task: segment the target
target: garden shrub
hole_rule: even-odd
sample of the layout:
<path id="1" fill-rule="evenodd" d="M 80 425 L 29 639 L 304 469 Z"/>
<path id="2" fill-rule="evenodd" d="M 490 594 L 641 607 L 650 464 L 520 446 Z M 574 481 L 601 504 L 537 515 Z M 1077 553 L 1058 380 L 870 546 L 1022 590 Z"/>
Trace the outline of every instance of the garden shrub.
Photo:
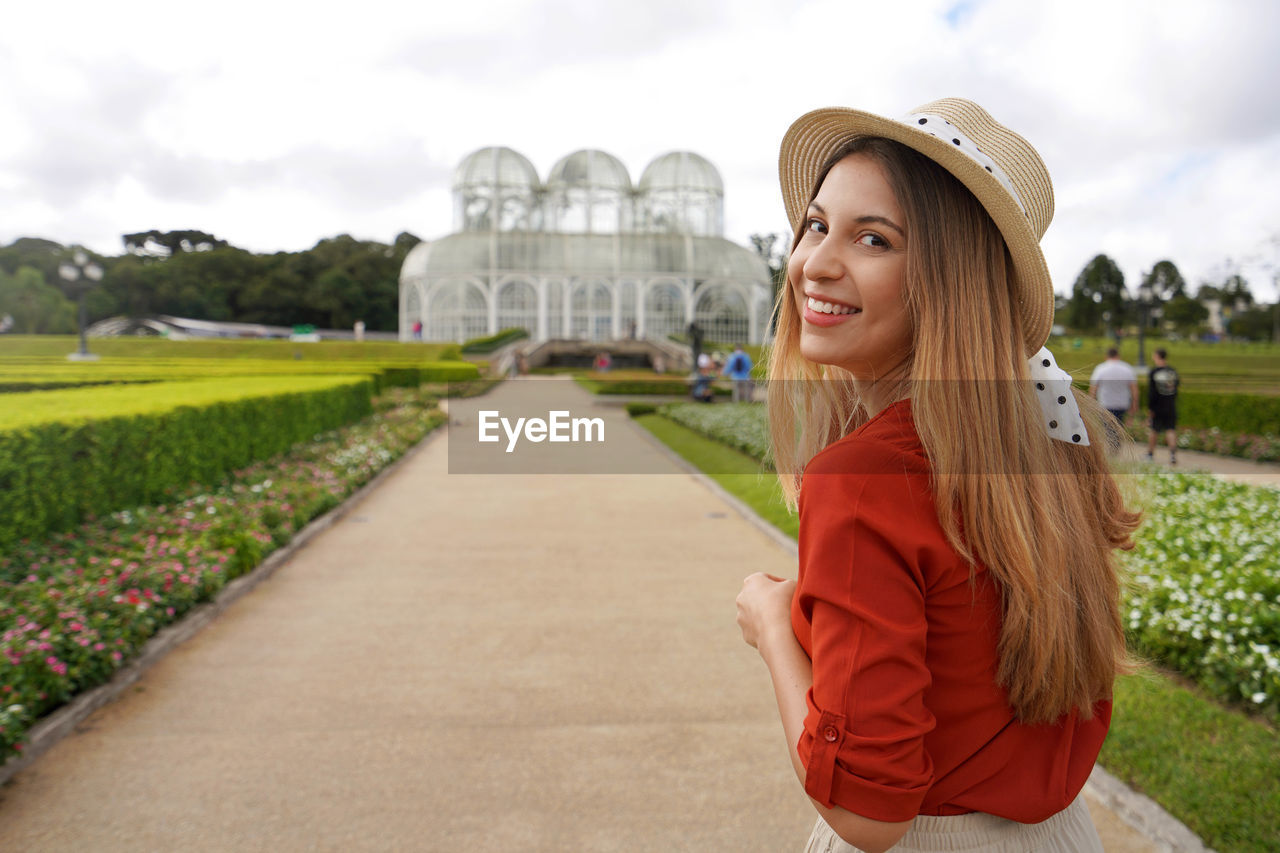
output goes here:
<path id="1" fill-rule="evenodd" d="M 528 337 L 529 333 L 524 328 L 507 328 L 493 335 L 470 339 L 461 345 L 461 354 L 485 354 L 490 353 L 507 344 Z"/>
<path id="2" fill-rule="evenodd" d="M 23 395 L 24 410 L 0 412 L 0 553 L 22 539 L 66 529 L 89 517 L 156 501 L 169 490 L 192 483 L 213 483 L 231 470 L 282 451 L 297 442 L 370 414 L 373 382 L 369 377 L 291 377 L 287 378 L 176 383 Z"/>
<path id="3" fill-rule="evenodd" d="M 642 402 L 628 402 L 625 407 L 630 417 L 635 417 L 655 413 L 658 407 L 655 404 Z"/>

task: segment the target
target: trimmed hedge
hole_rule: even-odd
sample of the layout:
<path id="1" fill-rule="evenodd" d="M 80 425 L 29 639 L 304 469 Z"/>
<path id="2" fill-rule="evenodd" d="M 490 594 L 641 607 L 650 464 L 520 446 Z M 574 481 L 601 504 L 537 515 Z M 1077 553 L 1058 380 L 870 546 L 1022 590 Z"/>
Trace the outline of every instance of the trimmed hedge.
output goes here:
<path id="1" fill-rule="evenodd" d="M 1259 435 L 1280 435 L 1280 397 L 1261 396 L 1235 393 L 1219 393 L 1179 390 L 1177 402 L 1178 422 L 1180 427 L 1217 428 L 1225 432 L 1244 433 Z M 1142 406 L 1145 413 L 1146 399 L 1145 386 L 1142 390 Z"/>
<path id="2" fill-rule="evenodd" d="M 1179 428 L 1216 428 L 1224 432 L 1258 435 L 1280 435 L 1280 397 L 1242 393 L 1209 392 L 1182 388 L 1178 392 L 1177 407 Z M 1140 414 L 1145 419 L 1147 412 L 1147 387 L 1145 382 L 1139 382 Z M 1077 381 L 1076 386 L 1086 391 L 1089 383 Z"/>
<path id="3" fill-rule="evenodd" d="M 524 328 L 507 328 L 493 335 L 471 339 L 462 344 L 461 349 L 462 354 L 485 354 L 490 353 L 508 343 L 528 337 L 529 333 Z"/>
<path id="4" fill-rule="evenodd" d="M 168 490 L 194 483 L 212 484 L 230 471 L 282 451 L 301 440 L 362 418 L 372 412 L 373 381 L 368 377 L 289 377 L 285 378 L 177 383 L 21 395 L 27 411 L 0 413 L 9 426 L 0 425 L 0 550 L 7 550 L 18 541 L 69 528 L 91 516 L 158 501 Z"/>
<path id="5" fill-rule="evenodd" d="M 462 361 L 410 362 L 343 361 L 314 361 L 177 359 L 165 361 L 154 360 L 110 359 L 88 368 L 64 363 L 18 363 L 13 360 L 0 359 L 0 391 L 27 391 L 58 387 L 79 387 L 114 383 L 222 379 L 237 376 L 324 375 L 369 375 L 377 377 L 379 386 L 390 387 L 435 382 L 460 381 L 478 377 L 479 371 L 475 365 Z"/>
<path id="6" fill-rule="evenodd" d="M 460 360 L 459 346 L 455 343 L 323 340 L 319 342 L 293 342 L 284 340 L 230 339 L 202 339 L 172 340 L 164 338 L 123 336 L 90 339 L 89 346 L 92 352 L 105 358 L 153 358 L 252 359 L 403 362 L 416 363 L 431 360 Z M 22 336 L 8 334 L 0 336 L 0 358 L 46 358 L 65 361 L 66 355 L 78 349 L 78 338 L 74 335 L 40 335 Z"/>
<path id="7" fill-rule="evenodd" d="M 384 386 L 403 387 L 412 387 L 425 383 L 461 382 L 478 379 L 480 375 L 479 368 L 474 364 L 467 362 L 436 362 L 413 366 L 384 367 L 381 372 Z"/>

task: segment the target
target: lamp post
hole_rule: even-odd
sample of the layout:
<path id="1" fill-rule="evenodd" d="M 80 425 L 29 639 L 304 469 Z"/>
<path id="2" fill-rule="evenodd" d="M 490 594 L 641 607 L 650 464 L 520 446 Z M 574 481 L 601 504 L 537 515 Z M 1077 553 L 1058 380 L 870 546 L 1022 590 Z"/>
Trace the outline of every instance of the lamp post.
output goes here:
<path id="1" fill-rule="evenodd" d="M 1146 330 L 1149 322 L 1149 312 L 1151 307 L 1153 291 L 1152 284 L 1148 281 L 1144 281 L 1139 288 L 1140 320 L 1139 327 L 1137 367 L 1145 367 L 1145 351 L 1144 347 Z"/>
<path id="2" fill-rule="evenodd" d="M 88 352 L 86 335 L 87 313 L 85 298 L 90 287 L 100 281 L 103 275 L 102 268 L 91 261 L 85 252 L 77 250 L 73 256 L 72 262 L 61 264 L 58 271 L 60 277 L 70 284 L 86 278 L 87 283 L 82 283 L 78 288 L 79 338 L 80 336 L 79 351 L 68 355 L 68 360 L 79 361 L 97 360 L 98 356 Z"/>

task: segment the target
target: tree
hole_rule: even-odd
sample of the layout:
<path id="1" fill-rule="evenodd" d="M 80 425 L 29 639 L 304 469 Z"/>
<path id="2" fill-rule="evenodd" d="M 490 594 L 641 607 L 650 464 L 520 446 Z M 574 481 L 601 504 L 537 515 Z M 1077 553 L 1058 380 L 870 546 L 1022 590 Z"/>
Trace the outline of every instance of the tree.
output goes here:
<path id="1" fill-rule="evenodd" d="M 1075 281 L 1066 312 L 1067 324 L 1073 329 L 1083 332 L 1094 332 L 1104 327 L 1109 335 L 1115 327 L 1123 324 L 1128 312 L 1129 304 L 1122 273 L 1114 261 L 1104 254 L 1099 254 L 1088 262 Z"/>
<path id="2" fill-rule="evenodd" d="M 57 271 L 60 264 L 68 260 L 67 247 L 47 239 L 28 237 L 22 237 L 15 240 L 7 246 L 0 248 L 0 271 L 15 274 L 21 267 L 29 267 L 40 272 L 46 283 L 56 284 L 59 280 Z"/>
<path id="3" fill-rule="evenodd" d="M 1161 260 L 1144 276 L 1143 287 L 1149 287 L 1154 301 L 1157 305 L 1165 303 L 1177 297 L 1186 295 L 1186 282 L 1174 263 L 1169 260 Z"/>
<path id="4" fill-rule="evenodd" d="M 12 332 L 19 334 L 68 334 L 77 331 L 75 307 L 58 289 L 47 284 L 39 271 L 30 267 L 22 267 L 12 276 L 0 270 L 0 316 L 11 315 L 14 322 Z"/>
<path id="5" fill-rule="evenodd" d="M 176 254 L 208 251 L 229 246 L 227 242 L 205 232 L 196 230 L 184 230 L 164 232 L 156 230 L 121 235 L 127 253 L 147 257 L 170 257 Z"/>
<path id="6" fill-rule="evenodd" d="M 1276 308 L 1273 306 L 1252 308 L 1235 314 L 1226 323 L 1228 333 L 1233 337 L 1242 338 L 1253 341 L 1260 341 L 1271 340 L 1274 333 Z"/>
<path id="7" fill-rule="evenodd" d="M 1253 306 L 1254 299 L 1247 281 L 1244 277 L 1237 273 L 1232 275 L 1225 281 L 1220 289 L 1224 305 L 1234 308 L 1240 305 L 1247 307 Z"/>
<path id="8" fill-rule="evenodd" d="M 1173 326 L 1178 332 L 1189 337 L 1198 334 L 1209 315 L 1208 309 L 1197 300 L 1184 295 L 1172 298 L 1164 307 L 1163 316 L 1166 323 Z"/>

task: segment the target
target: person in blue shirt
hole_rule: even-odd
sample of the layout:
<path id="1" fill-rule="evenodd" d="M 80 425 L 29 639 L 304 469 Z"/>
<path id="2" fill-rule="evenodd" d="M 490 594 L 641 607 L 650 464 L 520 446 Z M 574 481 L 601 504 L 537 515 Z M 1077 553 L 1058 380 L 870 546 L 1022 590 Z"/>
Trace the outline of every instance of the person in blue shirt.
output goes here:
<path id="1" fill-rule="evenodd" d="M 743 349 L 741 345 L 736 345 L 733 353 L 727 361 L 723 370 L 723 374 L 733 380 L 733 402 L 749 402 L 752 398 L 752 382 L 750 375 L 753 365 L 751 358 Z"/>

